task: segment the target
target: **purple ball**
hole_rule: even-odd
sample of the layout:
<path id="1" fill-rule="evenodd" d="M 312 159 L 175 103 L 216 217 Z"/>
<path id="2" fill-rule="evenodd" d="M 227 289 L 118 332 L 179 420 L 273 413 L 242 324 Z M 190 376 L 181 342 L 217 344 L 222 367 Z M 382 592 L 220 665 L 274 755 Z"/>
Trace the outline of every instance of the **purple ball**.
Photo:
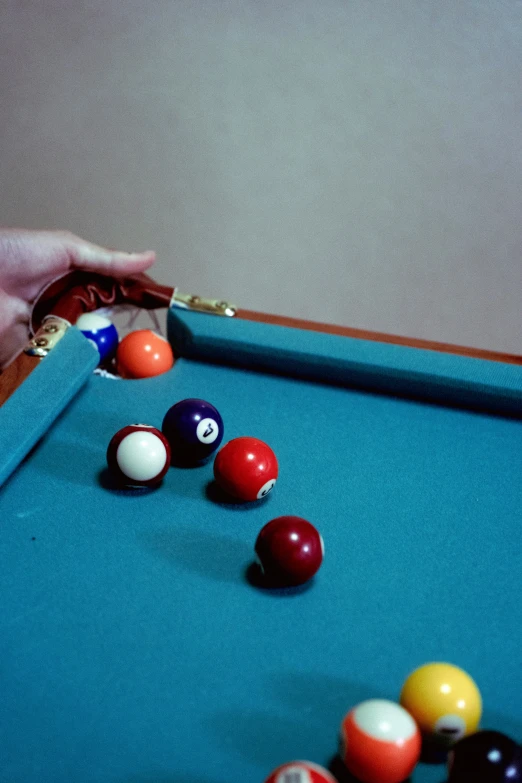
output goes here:
<path id="1" fill-rule="evenodd" d="M 195 464 L 206 459 L 217 450 L 223 438 L 224 430 L 222 417 L 214 406 L 202 399 L 189 398 L 181 401 L 172 406 L 167 412 L 162 422 L 162 431 L 169 442 L 171 448 L 173 460 L 179 463 Z"/>

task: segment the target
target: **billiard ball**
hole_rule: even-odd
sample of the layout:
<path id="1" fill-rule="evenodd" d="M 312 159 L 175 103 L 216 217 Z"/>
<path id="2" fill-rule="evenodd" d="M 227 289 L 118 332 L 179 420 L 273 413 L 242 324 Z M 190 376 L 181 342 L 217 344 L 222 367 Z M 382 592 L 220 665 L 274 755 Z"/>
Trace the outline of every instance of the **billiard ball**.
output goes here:
<path id="1" fill-rule="evenodd" d="M 167 412 L 162 422 L 162 432 L 168 439 L 171 449 L 172 457 L 185 462 L 200 462 L 212 454 L 219 446 L 222 440 L 224 430 L 222 417 L 214 406 L 203 400 L 190 398 L 181 401 L 172 406 Z"/>
<path id="2" fill-rule="evenodd" d="M 255 545 L 255 552 L 265 579 L 276 586 L 293 586 L 302 584 L 311 579 L 321 566 L 324 554 L 324 544 L 321 536 L 315 527 L 305 519 L 295 516 L 281 516 L 270 521 L 263 527 L 258 536 Z"/>
<path id="3" fill-rule="evenodd" d="M 88 339 L 94 344 L 98 351 L 100 356 L 100 363 L 104 363 L 113 357 L 117 349 L 119 339 L 117 329 L 108 318 L 97 313 L 84 313 L 76 320 L 76 326 L 84 335 Z"/>
<path id="4" fill-rule="evenodd" d="M 265 783 L 337 783 L 332 775 L 324 768 L 308 761 L 294 761 L 280 766 L 273 771 L 265 781 Z"/>
<path id="5" fill-rule="evenodd" d="M 250 437 L 238 437 L 228 442 L 218 453 L 214 462 L 214 475 L 217 483 L 226 493 L 243 501 L 252 501 L 264 498 L 275 486 L 278 474 L 278 465 L 276 457 L 271 448 L 261 440 Z"/>
<path id="6" fill-rule="evenodd" d="M 410 714 L 397 703 L 381 699 L 373 699 L 361 703 L 349 712 L 341 723 L 341 756 L 350 773 L 364 783 L 399 783 L 410 776 L 420 757 L 422 743 L 419 729 Z"/>
<path id="7" fill-rule="evenodd" d="M 515 783 L 522 780 L 522 750 L 516 742 L 500 732 L 482 730 L 462 739 L 453 746 L 448 755 L 448 783 L 468 783 L 473 780 L 481 783 Z"/>
<path id="8" fill-rule="evenodd" d="M 143 424 L 136 424 L 123 427 L 112 437 L 107 450 L 107 461 L 111 474 L 119 483 L 127 486 L 144 487 L 150 487 L 159 484 L 170 466 L 170 447 L 166 438 L 160 431 L 152 426 Z"/>
<path id="9" fill-rule="evenodd" d="M 174 361 L 172 349 L 168 341 L 151 330 L 145 329 L 131 332 L 122 339 L 118 347 L 116 355 L 116 362 L 118 371 L 121 376 L 128 379 L 137 379 L 151 377 L 165 373 L 172 368 Z"/>
<path id="10" fill-rule="evenodd" d="M 482 700 L 477 686 L 471 677 L 459 667 L 446 663 L 430 663 L 420 667 L 410 674 L 403 686 L 400 697 L 400 703 L 415 719 L 427 743 L 442 748 L 447 748 L 465 736 L 476 731 L 480 721 L 482 709 Z"/>

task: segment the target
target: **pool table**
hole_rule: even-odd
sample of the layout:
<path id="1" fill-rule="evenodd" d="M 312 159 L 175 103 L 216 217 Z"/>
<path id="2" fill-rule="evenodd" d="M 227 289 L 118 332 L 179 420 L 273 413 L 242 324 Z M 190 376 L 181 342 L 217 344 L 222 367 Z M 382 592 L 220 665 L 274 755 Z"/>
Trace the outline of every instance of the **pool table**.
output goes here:
<path id="1" fill-rule="evenodd" d="M 171 308 L 167 330 L 178 359 L 170 373 L 143 380 L 119 380 L 93 374 L 0 491 L 0 680 L 0 782 L 26 783 L 262 783 L 276 765 L 301 757 L 339 771 L 337 756 L 340 721 L 352 706 L 371 697 L 397 700 L 404 680 L 413 669 L 428 661 L 449 661 L 467 670 L 478 683 L 485 704 L 482 724 L 522 740 L 522 366 L 508 359 L 376 338 L 363 339 L 332 328 L 329 334 L 305 323 L 273 324 L 260 317 L 228 318 Z M 159 489 L 140 491 L 116 489 L 107 474 L 105 455 L 110 436 L 127 423 L 144 422 L 160 427 L 167 408 L 184 397 L 203 397 L 219 408 L 225 423 L 225 441 L 247 434 L 269 442 L 279 459 L 279 480 L 264 501 L 243 504 L 224 497 L 213 483 L 212 461 L 194 468 L 172 467 Z M 313 582 L 296 589 L 266 589 L 252 567 L 256 535 L 268 520 L 288 513 L 313 521 L 325 540 L 325 559 Z M 413 783 L 441 783 L 446 778 L 444 765 L 421 763 L 413 773 Z M 71 329 L 63 348 L 72 352 L 82 336 Z"/>

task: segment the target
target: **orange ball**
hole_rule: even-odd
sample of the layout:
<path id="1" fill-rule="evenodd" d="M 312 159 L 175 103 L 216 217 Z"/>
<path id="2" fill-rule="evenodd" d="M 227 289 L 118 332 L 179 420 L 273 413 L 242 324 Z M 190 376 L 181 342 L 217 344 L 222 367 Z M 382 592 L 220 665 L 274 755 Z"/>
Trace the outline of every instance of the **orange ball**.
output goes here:
<path id="1" fill-rule="evenodd" d="M 421 751 L 421 737 L 420 732 L 414 720 L 408 712 L 398 704 L 382 699 L 370 699 L 353 708 L 344 719 L 341 728 L 341 756 L 349 771 L 363 783 L 399 783 L 409 777 L 419 760 Z"/>
<path id="2" fill-rule="evenodd" d="M 130 379 L 146 378 L 162 374 L 171 369 L 174 363 L 174 356 L 169 342 L 150 330 L 137 330 L 126 335 L 121 341 L 118 347 L 116 357 L 117 368 L 120 375 L 125 378 Z"/>

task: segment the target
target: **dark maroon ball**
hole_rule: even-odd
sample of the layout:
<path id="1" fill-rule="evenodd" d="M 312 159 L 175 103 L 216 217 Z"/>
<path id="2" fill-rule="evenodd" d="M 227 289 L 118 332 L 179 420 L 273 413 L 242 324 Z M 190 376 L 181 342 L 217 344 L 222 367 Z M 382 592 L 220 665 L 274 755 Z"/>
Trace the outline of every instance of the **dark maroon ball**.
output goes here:
<path id="1" fill-rule="evenodd" d="M 482 783 L 516 783 L 522 780 L 522 750 L 516 742 L 507 736 L 497 731 L 487 730 L 482 730 L 463 738 L 453 746 L 448 757 L 448 783 L 471 783 L 475 781 Z"/>
<path id="2" fill-rule="evenodd" d="M 274 519 L 265 525 L 259 533 L 255 546 L 255 551 L 265 579 L 271 584 L 279 586 L 294 586 L 303 584 L 313 577 L 321 566 L 324 554 L 324 544 L 321 536 L 315 527 L 305 519 L 295 516 L 283 516 Z"/>
<path id="3" fill-rule="evenodd" d="M 143 487 L 151 487 L 159 484 L 167 472 L 170 465 L 171 458 L 170 447 L 166 438 L 159 430 L 152 426 L 143 424 L 133 424 L 122 428 L 112 437 L 107 450 L 107 460 L 109 469 L 113 477 L 118 483 L 126 486 Z"/>

